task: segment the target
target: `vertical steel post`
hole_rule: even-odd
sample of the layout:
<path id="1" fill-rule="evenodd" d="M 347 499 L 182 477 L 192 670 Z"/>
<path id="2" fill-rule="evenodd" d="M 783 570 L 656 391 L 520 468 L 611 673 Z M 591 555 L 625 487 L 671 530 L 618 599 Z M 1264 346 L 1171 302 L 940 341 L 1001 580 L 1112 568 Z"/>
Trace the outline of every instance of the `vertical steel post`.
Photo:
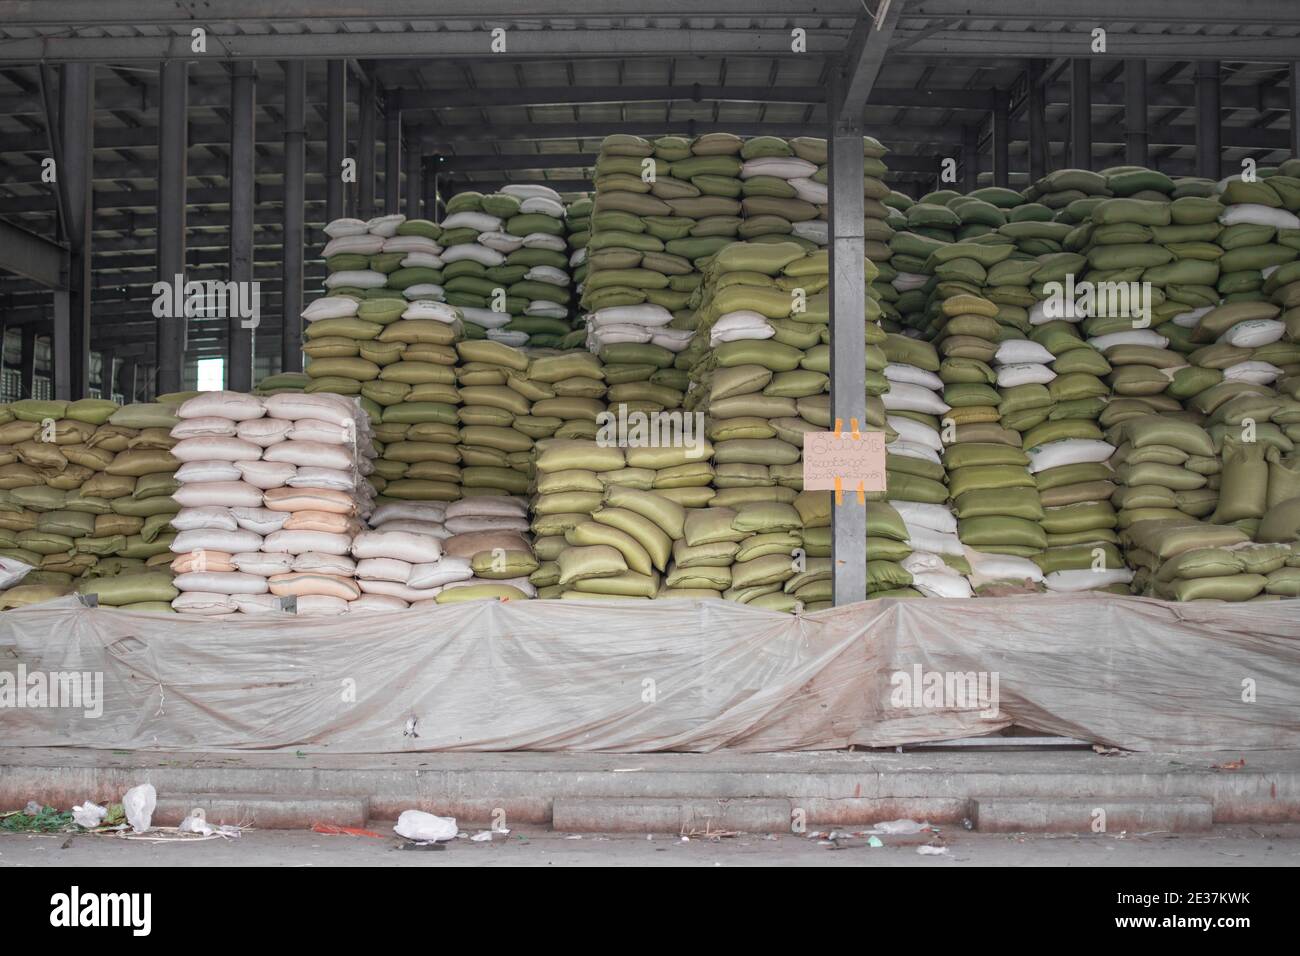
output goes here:
<path id="1" fill-rule="evenodd" d="M 1028 91 L 1029 137 L 1028 152 L 1030 181 L 1035 182 L 1046 175 L 1051 166 L 1051 146 L 1046 127 L 1046 93 L 1043 86 L 1045 70 L 1043 60 L 1035 59 L 1030 61 L 1028 69 Z"/>
<path id="2" fill-rule="evenodd" d="M 409 220 L 420 218 L 420 208 L 422 197 L 422 145 L 419 137 L 414 129 L 409 129 L 405 137 L 406 193 L 403 212 Z"/>
<path id="3" fill-rule="evenodd" d="M 305 62 L 299 61 L 284 61 L 284 171 L 282 295 L 281 371 L 297 372 L 303 369 L 302 342 L 302 322 L 304 263 L 303 255 L 305 196 Z"/>
<path id="4" fill-rule="evenodd" d="M 250 60 L 236 60 L 231 78 L 230 216 L 230 280 L 238 291 L 238 303 L 253 305 L 253 263 L 255 160 L 255 66 Z M 254 327 L 228 302 L 226 382 L 228 388 L 237 391 L 251 391 L 253 383 Z"/>
<path id="5" fill-rule="evenodd" d="M 1197 143 L 1196 152 L 1197 172 L 1200 177 L 1218 180 L 1222 172 L 1222 153 L 1220 71 L 1220 61 L 1197 61 L 1195 74 L 1197 123 L 1196 134 Z"/>
<path id="6" fill-rule="evenodd" d="M 980 158 L 978 146 L 979 136 L 979 128 L 975 125 L 962 126 L 961 159 L 962 191 L 968 193 L 978 188 L 978 179 L 980 168 Z"/>
<path id="7" fill-rule="evenodd" d="M 100 349 L 99 353 L 100 357 L 100 372 L 99 385 L 101 398 L 111 400 L 113 393 L 113 387 L 115 376 L 115 354 L 113 349 Z"/>
<path id="8" fill-rule="evenodd" d="M 401 190 L 400 186 L 402 159 L 402 135 L 401 112 L 397 107 L 396 96 L 390 93 L 385 98 L 384 214 L 389 215 L 399 212 Z"/>
<path id="9" fill-rule="evenodd" d="M 346 76 L 346 65 L 344 60 L 330 60 L 327 64 L 326 112 L 327 116 L 326 145 L 326 221 L 331 221 L 345 216 L 344 185 L 342 178 L 342 166 L 346 152 L 346 111 L 347 107 Z"/>
<path id="10" fill-rule="evenodd" d="M 122 392 L 125 404 L 136 402 L 137 388 L 137 378 L 138 362 L 132 359 L 124 360 L 120 375 L 122 382 Z"/>
<path id="11" fill-rule="evenodd" d="M 1071 166 L 1081 169 L 1092 169 L 1091 108 L 1091 63 L 1088 58 L 1079 57 L 1071 60 L 1070 107 L 1070 147 L 1069 154 Z"/>
<path id="12" fill-rule="evenodd" d="M 991 134 L 993 185 L 1003 187 L 1009 187 L 1010 181 L 1009 106 L 1009 94 L 1007 90 L 994 90 L 994 107 L 992 113 Z"/>
<path id="13" fill-rule="evenodd" d="M 863 180 L 864 176 L 864 126 L 860 115 L 845 121 L 833 122 L 829 131 L 830 187 L 830 240 L 829 255 L 831 322 L 831 416 L 848 428 L 853 418 L 866 427 L 865 354 L 866 277 Z M 834 604 L 843 605 L 866 599 L 866 512 L 852 493 L 844 495 L 843 504 L 833 508 L 832 555 Z M 833 75 L 828 101 L 832 118 L 841 115 L 842 77 Z"/>
<path id="14" fill-rule="evenodd" d="M 376 158 L 377 108 L 375 93 L 375 81 L 368 79 L 360 85 L 359 120 L 357 143 L 357 163 L 358 191 L 357 218 L 368 220 L 376 215 Z"/>
<path id="15" fill-rule="evenodd" d="M 1147 166 L 1149 150 L 1148 129 L 1147 66 L 1145 59 L 1127 59 L 1124 64 L 1124 86 L 1125 113 L 1124 124 L 1125 146 L 1125 162 L 1131 165 Z"/>
<path id="16" fill-rule="evenodd" d="M 35 376 L 37 336 L 35 326 L 29 324 L 22 327 L 21 347 L 19 368 L 20 380 L 20 393 L 22 398 L 35 398 L 34 383 Z"/>
<path id="17" fill-rule="evenodd" d="M 87 396 L 89 387 L 91 299 L 92 295 L 91 254 L 93 209 L 93 131 L 94 65 L 84 63 L 69 63 L 61 68 L 59 120 L 63 168 L 57 170 L 57 176 L 63 181 L 67 205 L 68 274 L 66 288 L 55 291 L 52 354 L 54 394 L 57 398 L 74 400 Z"/>
<path id="18" fill-rule="evenodd" d="M 179 296 L 183 301 L 186 239 L 186 219 L 188 63 L 182 60 L 170 60 L 163 63 L 160 69 L 158 209 L 157 247 L 158 279 L 170 287 L 175 281 L 183 284 Z M 162 309 L 156 316 L 157 394 L 168 393 L 181 390 L 187 336 L 187 319 L 183 312 L 177 316 L 174 309 Z"/>
<path id="19" fill-rule="evenodd" d="M 1292 158 L 1300 158 L 1300 60 L 1290 63 L 1289 78 L 1290 135 L 1290 145 Z"/>

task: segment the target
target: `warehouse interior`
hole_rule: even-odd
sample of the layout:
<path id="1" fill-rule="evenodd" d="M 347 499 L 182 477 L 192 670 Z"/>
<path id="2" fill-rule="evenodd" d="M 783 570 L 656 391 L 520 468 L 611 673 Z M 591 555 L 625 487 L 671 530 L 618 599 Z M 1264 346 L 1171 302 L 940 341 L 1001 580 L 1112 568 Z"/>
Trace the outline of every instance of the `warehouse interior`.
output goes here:
<path id="1" fill-rule="evenodd" d="M 989 184 L 1019 188 L 1062 166 L 1097 169 L 1123 162 L 1211 179 L 1299 154 L 1300 8 L 1286 0 L 1233 4 L 1136 0 L 1092 5 L 1097 23 L 1082 21 L 1067 0 L 876 0 L 751 0 L 663 1 L 649 15 L 633 3 L 586 0 L 531 4 L 393 2 L 366 16 L 339 0 L 230 0 L 212 23 L 172 0 L 62 0 L 37 5 L 0 0 L 0 320 L 3 324 L 3 399 L 100 396 L 127 402 L 198 385 L 247 389 L 268 374 L 302 369 L 300 312 L 324 275 L 322 226 L 335 218 L 395 212 L 437 219 L 447 198 L 469 188 L 487 192 L 507 183 L 544 183 L 567 195 L 589 191 L 599 141 L 616 133 L 827 136 L 833 128 L 875 136 L 890 148 L 888 182 L 914 198 L 939 186 L 947 168 L 962 191 Z M 154 314 L 153 282 L 182 272 L 189 278 L 260 282 L 263 314 L 255 331 L 223 319 L 193 319 L 186 327 Z M 352 180 L 329 173 L 354 161 Z"/>

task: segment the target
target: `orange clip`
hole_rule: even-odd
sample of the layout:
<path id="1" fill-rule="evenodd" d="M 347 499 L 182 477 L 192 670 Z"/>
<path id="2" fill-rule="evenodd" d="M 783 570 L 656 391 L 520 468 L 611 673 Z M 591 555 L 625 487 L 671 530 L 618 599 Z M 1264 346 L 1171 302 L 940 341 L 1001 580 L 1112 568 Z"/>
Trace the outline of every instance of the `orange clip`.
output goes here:
<path id="1" fill-rule="evenodd" d="M 857 495 L 858 503 L 865 507 L 866 503 L 864 482 L 859 481 L 857 488 Z"/>
<path id="2" fill-rule="evenodd" d="M 837 506 L 842 505 L 843 499 L 842 477 L 836 476 L 834 480 L 834 489 L 835 503 Z"/>
<path id="3" fill-rule="evenodd" d="M 840 418 L 836 418 L 833 433 L 838 440 L 841 437 L 843 428 L 843 420 Z"/>
<path id="4" fill-rule="evenodd" d="M 853 440 L 860 440 L 862 436 L 859 427 L 858 421 L 855 417 L 850 419 L 851 427 L 851 436 Z"/>

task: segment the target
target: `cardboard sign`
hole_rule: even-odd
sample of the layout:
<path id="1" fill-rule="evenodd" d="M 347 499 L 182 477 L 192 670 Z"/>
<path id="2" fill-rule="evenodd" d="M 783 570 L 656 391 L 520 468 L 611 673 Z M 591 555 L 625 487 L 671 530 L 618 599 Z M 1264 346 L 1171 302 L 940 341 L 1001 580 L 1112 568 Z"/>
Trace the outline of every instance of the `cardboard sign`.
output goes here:
<path id="1" fill-rule="evenodd" d="M 803 486 L 805 490 L 831 490 L 837 492 L 837 499 L 844 490 L 856 492 L 861 502 L 865 493 L 886 490 L 886 452 L 883 432 L 858 432 L 855 426 L 852 431 L 808 432 L 803 434 Z"/>

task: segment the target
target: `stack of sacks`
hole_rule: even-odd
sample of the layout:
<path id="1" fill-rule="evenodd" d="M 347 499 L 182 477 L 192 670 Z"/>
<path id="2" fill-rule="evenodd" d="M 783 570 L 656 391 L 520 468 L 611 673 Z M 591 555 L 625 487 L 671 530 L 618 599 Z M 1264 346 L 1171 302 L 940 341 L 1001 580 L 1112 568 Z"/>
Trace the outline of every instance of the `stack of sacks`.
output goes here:
<path id="1" fill-rule="evenodd" d="M 456 411 L 459 428 L 460 487 L 465 495 L 524 495 L 528 491 L 535 420 L 532 397 L 539 391 L 526 377 L 530 360 L 521 350 L 497 341 L 467 339 L 457 344 L 460 362 L 456 368 L 461 406 Z M 454 500 L 462 495 L 457 494 L 441 500 Z"/>
<path id="2" fill-rule="evenodd" d="M 168 434 L 175 407 L 159 405 L 118 406 L 106 400 L 86 399 L 75 402 L 24 400 L 0 408 L 0 558 L 32 568 L 0 598 L 0 606 L 11 607 L 45 600 L 72 591 L 101 594 L 101 604 L 139 610 L 161 610 L 175 593 L 166 572 L 168 544 L 173 536 L 169 519 L 176 509 L 170 499 L 177 462 L 168 450 L 174 445 Z"/>
<path id="3" fill-rule="evenodd" d="M 461 307 L 470 337 L 485 337 L 518 347 L 531 341 L 540 346 L 557 345 L 569 330 L 570 279 L 566 251 L 565 208 L 557 192 L 544 186 L 513 185 L 487 197 L 475 192 L 460 193 L 449 200 L 441 234 L 444 285 L 448 302 Z"/>
<path id="4" fill-rule="evenodd" d="M 942 399 L 944 384 L 937 374 L 942 366 L 934 346 L 921 340 L 890 333 L 882 346 L 887 363 L 882 371 L 890 389 L 882 396 L 889 433 L 895 436 L 887 445 L 887 508 L 873 502 L 868 504 L 867 561 L 894 561 L 912 576 L 912 585 L 901 590 L 885 588 L 870 597 L 930 594 L 919 587 L 932 580 L 939 586 L 949 585 L 942 596 L 969 596 L 969 588 L 950 579 L 944 557 L 959 559 L 963 552 L 956 534 L 957 522 L 947 501 L 942 418 L 950 408 Z M 902 536 L 894 533 L 901 526 Z"/>
<path id="5" fill-rule="evenodd" d="M 473 575 L 463 580 L 445 583 L 435 599 L 439 604 L 482 599 L 521 599 L 537 597 L 537 588 L 528 580 L 539 568 L 528 533 L 530 526 L 528 503 L 525 498 L 482 493 L 445 506 L 443 523 L 448 536 L 442 543 L 444 561 L 454 560 L 467 562 Z"/>
<path id="6" fill-rule="evenodd" d="M 1024 192 L 1024 200 L 1029 203 L 1038 203 L 1058 212 L 1065 210 L 1075 203 L 1084 201 L 1086 205 L 1073 207 L 1068 216 L 1059 220 L 1068 223 L 1077 223 L 1087 216 L 1087 202 L 1113 195 L 1108 186 L 1106 176 L 1090 170 L 1068 168 L 1053 171 L 1030 185 Z"/>
<path id="7" fill-rule="evenodd" d="M 703 513 L 687 515 L 686 547 L 736 545 L 730 569 L 730 587 L 720 588 L 724 598 L 772 609 L 793 610 L 801 601 L 824 601 L 823 592 L 814 586 L 796 596 L 800 588 L 818 583 L 810 576 L 785 589 L 799 575 L 804 521 L 795 503 L 802 488 L 802 433 L 829 428 L 829 305 L 825 287 L 828 265 L 826 251 L 808 254 L 797 243 L 744 243 L 730 246 L 715 255 L 706 275 L 686 409 L 707 414 L 709 438 L 713 444 L 714 488 L 718 490 Z M 874 397 L 885 391 L 884 356 L 878 345 L 884 338 L 873 312 L 866 323 L 869 355 L 868 392 Z M 884 411 L 877 398 L 875 408 L 868 404 L 867 426 L 884 427 Z M 817 514 L 828 494 L 804 497 L 802 510 Z M 829 525 L 822 525 L 821 537 L 829 544 Z"/>
<path id="8" fill-rule="evenodd" d="M 876 296 L 881 302 L 883 327 L 888 331 L 924 329 L 926 308 L 929 296 L 926 286 L 933 279 L 923 271 L 929 254 L 938 243 L 921 237 L 916 239 L 902 238 L 913 235 L 907 221 L 906 212 L 915 203 L 910 197 L 892 190 L 882 201 L 887 211 L 886 225 L 890 228 L 888 261 L 879 265 L 879 276 L 874 285 L 885 287 L 876 289 Z"/>
<path id="9" fill-rule="evenodd" d="M 390 320 L 362 352 L 385 362 L 378 381 L 363 388 L 362 405 L 371 415 L 378 456 L 370 481 L 376 491 L 391 498 L 407 500 L 453 500 L 460 495 L 458 408 L 461 402 L 457 372 L 458 354 L 456 346 L 463 327 L 458 307 L 433 301 L 412 303 Z"/>
<path id="10" fill-rule="evenodd" d="M 431 279 L 439 277 L 437 254 L 441 249 L 433 239 L 423 235 L 397 236 L 398 230 L 406 225 L 401 216 L 385 216 L 367 222 L 356 219 L 336 219 L 324 228 L 329 240 L 322 251 L 329 273 L 325 281 L 326 295 L 309 303 L 301 316 L 307 324 L 303 350 L 310 360 L 305 371 L 310 380 L 303 391 L 356 395 L 365 394 L 379 378 L 384 357 L 363 353 L 363 347 L 374 340 L 384 325 L 400 317 L 407 304 L 402 289 L 415 285 L 416 278 Z M 441 288 L 432 282 L 425 282 L 425 300 L 442 298 Z M 409 268 L 401 264 L 405 261 L 433 264 Z M 401 244 L 401 248 L 386 249 L 390 243 Z"/>
<path id="11" fill-rule="evenodd" d="M 522 599 L 532 595 L 526 579 L 527 569 L 537 567 L 526 542 L 517 530 L 522 521 L 518 500 L 502 497 L 479 497 L 451 503 L 390 501 L 378 505 L 369 518 L 370 530 L 359 533 L 352 545 L 357 581 L 363 595 L 349 611 L 385 611 L 478 599 Z"/>
<path id="12" fill-rule="evenodd" d="M 700 262 L 737 238 L 741 227 L 741 139 L 722 133 L 705 135 L 693 141 L 667 135 L 652 142 L 641 137 L 620 135 L 605 137 L 597 160 L 582 299 L 584 312 L 593 313 L 612 307 L 653 304 L 686 318 L 687 304 L 701 281 Z"/>
<path id="13" fill-rule="evenodd" d="M 637 411 L 650 413 L 680 408 L 689 379 L 687 372 L 678 366 L 678 356 L 689 348 L 695 334 L 689 329 L 670 328 L 675 316 L 663 306 L 647 303 L 603 308 L 587 316 L 587 347 L 600 358 L 608 388 L 605 398 L 612 409 L 623 408 L 625 414 Z"/>
<path id="14" fill-rule="evenodd" d="M 748 241 L 793 241 L 801 243 L 809 252 L 828 243 L 828 187 L 827 144 L 823 139 L 803 137 L 790 141 L 771 136 L 758 136 L 745 141 L 740 152 L 741 206 L 743 220 L 737 236 Z M 879 178 L 886 170 L 876 155 L 866 161 L 866 175 L 874 186 L 884 187 Z M 884 220 L 888 212 L 873 199 L 867 211 L 868 220 Z M 874 149 L 864 139 L 864 154 L 886 152 L 873 139 Z M 873 226 L 871 246 L 884 246 Z"/>
<path id="15" fill-rule="evenodd" d="M 1264 272 L 1296 260 L 1300 240 L 1300 178 L 1275 172 L 1254 182 L 1244 182 L 1240 176 L 1229 177 L 1218 184 L 1219 198 L 1225 207 L 1219 219 L 1224 229 L 1215 240 L 1225 252 L 1219 262 L 1221 269 L 1217 288 L 1225 303 L 1260 301 L 1266 298 L 1263 288 L 1265 280 Z"/>
<path id="16" fill-rule="evenodd" d="M 360 396 L 360 403 L 373 421 L 380 444 L 401 443 L 414 426 L 440 432 L 433 444 L 455 445 L 455 342 L 462 330 L 460 310 L 444 302 L 441 228 L 431 222 L 392 215 L 369 220 L 341 219 L 328 224 L 327 264 L 332 272 L 326 282 L 329 294 L 310 303 L 302 315 L 307 324 L 304 351 L 311 359 L 307 372 L 310 381 L 303 391 Z M 388 481 L 425 481 L 421 474 L 408 475 L 413 460 L 400 456 L 380 458 L 370 479 L 375 489 L 387 493 Z M 284 381 L 263 380 L 259 391 L 269 395 L 293 389 L 292 379 L 280 376 Z M 456 497 L 455 480 L 439 474 L 441 497 Z M 400 486 L 392 495 L 418 497 L 421 488 L 403 493 Z"/>
<path id="17" fill-rule="evenodd" d="M 1153 529 L 1201 527 L 1217 506 L 1217 493 L 1207 488 L 1209 475 L 1216 465 L 1213 441 L 1207 431 L 1195 423 L 1172 415 L 1147 414 L 1128 418 L 1108 428 L 1107 437 L 1117 448 L 1111 460 L 1116 488 L 1113 500 L 1119 516 L 1120 540 L 1123 545 L 1126 564 L 1137 571 L 1132 583 L 1134 592 L 1151 594 L 1155 576 L 1160 570 L 1161 562 L 1176 555 L 1177 551 L 1153 538 Z M 1222 539 L 1227 545 L 1245 542 L 1249 537 L 1235 530 L 1233 535 Z M 1205 534 L 1219 534 L 1211 528 L 1204 527 Z M 1161 596 L 1173 596 L 1167 588 Z M 1212 540 L 1205 546 L 1217 546 Z"/>
<path id="18" fill-rule="evenodd" d="M 303 392 L 311 383 L 311 377 L 305 373 L 295 372 L 269 374 L 256 384 L 254 391 L 258 394 L 263 395 L 277 394 L 283 392 Z"/>
<path id="19" fill-rule="evenodd" d="M 506 219 L 506 232 L 519 240 L 519 248 L 510 250 L 505 265 L 512 270 L 525 269 L 522 279 L 511 284 L 507 291 L 509 297 L 528 301 L 521 316 L 516 316 L 504 329 L 513 336 L 502 341 L 539 347 L 556 347 L 562 344 L 571 331 L 571 311 L 574 301 L 571 272 L 568 260 L 568 227 L 565 221 L 567 210 L 558 193 L 546 186 L 509 185 L 498 196 L 485 198 L 485 209 L 500 196 L 519 200 L 519 210 Z"/>
<path id="20" fill-rule="evenodd" d="M 575 439 L 545 439 L 536 448 L 536 488 L 531 510 L 539 565 L 530 577 L 539 597 L 572 599 L 625 598 L 653 598 L 660 588 L 660 575 L 667 567 L 673 541 L 665 523 L 680 536 L 681 506 L 630 483 L 648 485 L 645 474 L 627 466 L 624 449 L 617 444 Z"/>
<path id="21" fill-rule="evenodd" d="M 595 440 L 602 414 L 606 409 L 606 370 L 595 356 L 586 351 L 567 351 L 558 353 L 532 356 L 525 372 L 511 371 L 507 373 L 507 384 L 531 402 L 528 414 L 515 418 L 514 427 L 530 436 L 535 442 L 547 438 Z"/>
<path id="22" fill-rule="evenodd" d="M 943 359 L 939 374 L 945 385 L 943 403 L 951 407 L 942 420 L 949 496 L 958 519 L 958 535 L 963 545 L 978 552 L 1032 558 L 1045 550 L 1049 542 L 1041 525 L 1043 510 L 1021 434 L 1045 419 L 1053 401 L 1036 368 L 1022 372 L 1015 366 L 1045 367 L 1038 363 L 1008 362 L 1011 372 L 1000 374 L 992 368 L 1004 340 L 1015 340 L 1020 331 L 999 322 L 1000 307 L 983 295 L 985 269 L 973 250 L 1007 250 L 1005 246 L 962 243 L 947 248 L 972 253 L 934 262 L 938 273 L 931 326 L 937 330 L 936 345 Z M 1025 357 L 1008 351 L 1006 358 Z M 964 558 L 956 565 L 965 571 Z"/>
<path id="23" fill-rule="evenodd" d="M 584 193 L 566 206 L 566 219 L 568 254 L 568 268 L 572 279 L 574 295 L 573 306 L 581 298 L 588 269 L 588 252 L 587 247 L 591 234 L 591 215 L 594 201 L 588 196 Z M 575 329 L 561 341 L 560 348 L 581 348 L 586 339 L 580 312 L 574 311 L 570 318 Z"/>
<path id="24" fill-rule="evenodd" d="M 179 408 L 173 452 L 181 464 L 175 498 L 182 508 L 171 521 L 179 532 L 171 545 L 178 596 L 172 605 L 178 611 L 215 616 L 280 610 L 285 597 L 295 597 L 300 615 L 338 615 L 361 596 L 350 552 L 360 516 L 370 511 L 371 491 L 365 479 L 372 453 L 368 419 L 355 401 L 342 396 L 281 394 L 264 398 L 232 392 L 210 392 L 187 401 Z"/>
<path id="25" fill-rule="evenodd" d="M 893 275 L 890 284 L 898 296 L 885 303 L 893 322 L 903 331 L 911 330 L 917 333 L 927 333 L 931 318 L 930 305 L 937 282 L 930 268 L 930 257 L 935 251 L 946 247 L 949 242 L 921 234 L 905 223 L 895 225 L 895 232 L 890 241 L 891 256 L 888 264 Z"/>
<path id="26" fill-rule="evenodd" d="M 443 524 L 447 503 L 439 501 L 389 501 L 377 504 L 367 520 L 369 530 L 358 533 L 351 544 L 351 556 L 355 562 L 354 573 L 361 596 L 350 604 L 349 613 L 401 610 L 414 604 L 428 606 L 434 602 L 441 587 L 449 583 L 470 579 L 473 573 L 468 560 L 444 557 L 441 543 L 449 534 Z"/>

